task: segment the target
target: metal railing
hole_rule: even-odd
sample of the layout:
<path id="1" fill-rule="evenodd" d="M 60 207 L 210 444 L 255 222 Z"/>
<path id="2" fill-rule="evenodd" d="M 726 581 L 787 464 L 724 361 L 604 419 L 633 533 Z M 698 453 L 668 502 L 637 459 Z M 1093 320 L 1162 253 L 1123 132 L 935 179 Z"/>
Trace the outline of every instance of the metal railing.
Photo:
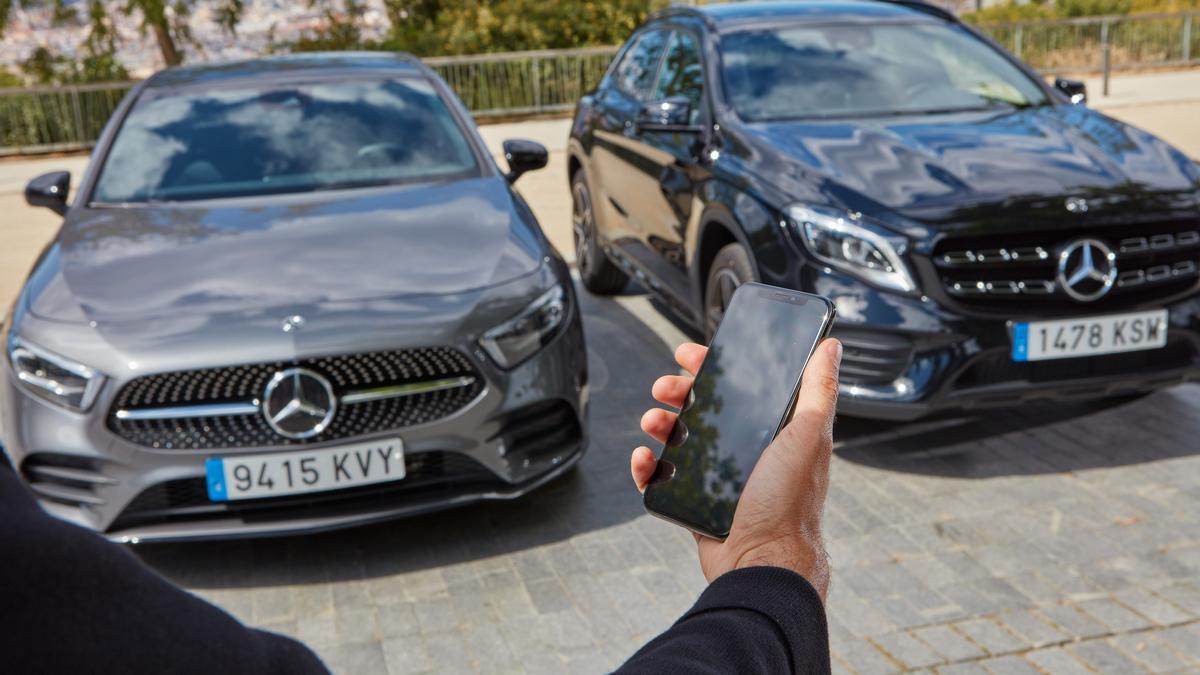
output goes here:
<path id="1" fill-rule="evenodd" d="M 1106 94 L 1108 76 L 1112 71 L 1200 64 L 1200 11 L 1171 14 L 1114 16 L 983 25 L 979 28 L 1045 74 L 1076 73 L 1104 73 Z M 436 57 L 425 59 L 451 86 L 477 118 L 483 119 L 571 110 L 578 98 L 598 82 L 618 47 L 601 47 L 564 50 L 547 50 L 470 56 Z M 116 83 L 73 86 L 0 89 L 0 156 L 85 149 L 95 141 L 108 118 L 133 83 Z"/>
<path id="2" fill-rule="evenodd" d="M 117 105 L 133 84 L 128 82 L 65 86 L 45 86 L 22 88 L 0 88 L 0 156 L 77 150 L 86 149 L 93 144 Z"/>
<path id="3" fill-rule="evenodd" d="M 599 81 L 618 48 L 614 46 L 563 50 L 548 50 L 469 56 L 427 58 L 423 61 L 446 80 L 476 118 L 556 112 L 572 109 L 578 99 Z"/>
<path id="4" fill-rule="evenodd" d="M 1108 81 L 1113 71 L 1184 66 L 1200 64 L 1200 25 L 1196 25 L 1200 12 L 1107 16 L 983 25 L 979 27 L 1015 54 L 1041 72 L 1049 75 L 1067 73 L 1101 73 L 1104 82 L 1103 94 L 1108 94 Z"/>

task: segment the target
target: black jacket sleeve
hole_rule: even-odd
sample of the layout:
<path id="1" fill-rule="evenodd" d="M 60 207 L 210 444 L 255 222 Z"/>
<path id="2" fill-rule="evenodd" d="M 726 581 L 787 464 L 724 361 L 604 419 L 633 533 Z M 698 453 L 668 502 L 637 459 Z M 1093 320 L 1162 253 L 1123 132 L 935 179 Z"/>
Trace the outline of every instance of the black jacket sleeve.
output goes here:
<path id="1" fill-rule="evenodd" d="M 227 613 L 177 587 L 153 571 L 125 549 L 89 531 L 51 517 L 39 507 L 28 490 L 0 454 L 0 664 L 0 671 L 28 673 L 188 673 L 323 674 L 328 672 L 319 659 L 302 644 L 276 634 L 247 628 Z"/>
<path id="2" fill-rule="evenodd" d="M 783 568 L 755 567 L 728 572 L 716 579 L 704 592 L 693 607 L 669 629 L 644 646 L 616 672 L 623 673 L 829 673 L 830 663 L 826 617 L 819 595 L 802 576 Z"/>

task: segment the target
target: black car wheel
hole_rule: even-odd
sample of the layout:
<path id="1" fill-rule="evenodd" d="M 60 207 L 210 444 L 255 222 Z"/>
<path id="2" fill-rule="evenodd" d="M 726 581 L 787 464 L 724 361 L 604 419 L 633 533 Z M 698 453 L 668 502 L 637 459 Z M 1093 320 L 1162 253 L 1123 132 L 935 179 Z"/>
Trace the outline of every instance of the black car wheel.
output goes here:
<path id="1" fill-rule="evenodd" d="M 707 338 L 711 340 L 724 315 L 735 290 L 741 285 L 753 280 L 753 268 L 748 254 L 740 244 L 735 243 L 727 245 L 718 251 L 709 270 L 705 290 L 704 302 L 705 318 L 705 333 Z"/>
<path id="2" fill-rule="evenodd" d="M 578 171 L 572 181 L 572 215 L 576 262 L 576 266 L 584 286 L 590 291 L 597 294 L 611 294 L 622 290 L 628 282 L 628 276 L 613 263 L 599 246 L 596 237 L 594 216 L 590 194 L 583 172 Z"/>

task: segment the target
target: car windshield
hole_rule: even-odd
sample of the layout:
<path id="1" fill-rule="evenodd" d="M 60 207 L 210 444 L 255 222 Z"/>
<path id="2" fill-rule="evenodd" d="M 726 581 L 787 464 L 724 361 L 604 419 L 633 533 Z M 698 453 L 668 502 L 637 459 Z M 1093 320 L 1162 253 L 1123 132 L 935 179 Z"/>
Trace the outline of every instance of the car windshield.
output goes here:
<path id="1" fill-rule="evenodd" d="M 837 24 L 794 26 L 728 33 L 721 38 L 722 64 L 726 96 L 742 118 L 751 121 L 783 119 L 856 117 L 967 110 L 1001 106 L 1027 107 L 1048 102 L 1042 89 L 1004 56 L 959 25 L 923 22 L 898 24 Z"/>
<path id="2" fill-rule="evenodd" d="M 420 78 L 381 79 L 247 87 L 143 93 L 125 120 L 107 157 L 92 200 L 109 203 L 194 200 L 376 185 L 470 175 L 479 171 L 476 158 L 458 123 L 431 83 Z"/>

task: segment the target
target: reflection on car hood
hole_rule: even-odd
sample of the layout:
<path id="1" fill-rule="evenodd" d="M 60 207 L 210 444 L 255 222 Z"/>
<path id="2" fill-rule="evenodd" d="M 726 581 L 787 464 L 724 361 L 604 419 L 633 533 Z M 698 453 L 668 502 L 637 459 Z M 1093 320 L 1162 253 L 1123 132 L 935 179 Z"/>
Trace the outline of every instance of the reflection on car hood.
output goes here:
<path id="1" fill-rule="evenodd" d="M 97 208 L 84 211 L 65 224 L 59 240 L 62 274 L 75 300 L 89 319 L 102 321 L 213 313 L 425 294 L 456 293 L 502 283 L 537 270 L 543 256 L 541 237 L 524 217 L 502 178 L 489 177 L 439 184 L 265 197 L 190 204 L 185 203 L 126 208 Z"/>
<path id="2" fill-rule="evenodd" d="M 930 222 L 945 218 L 961 207 L 1028 202 L 1060 195 L 1107 196 L 1116 191 L 1128 196 L 1195 190 L 1198 174 L 1196 165 L 1183 154 L 1149 134 L 1081 106 L 1050 106 L 1016 110 L 894 117 L 846 121 L 780 122 L 749 125 L 747 130 L 765 178 L 799 199 L 814 198 L 814 189 L 827 199 L 844 204 L 849 193 L 898 212 Z"/>

